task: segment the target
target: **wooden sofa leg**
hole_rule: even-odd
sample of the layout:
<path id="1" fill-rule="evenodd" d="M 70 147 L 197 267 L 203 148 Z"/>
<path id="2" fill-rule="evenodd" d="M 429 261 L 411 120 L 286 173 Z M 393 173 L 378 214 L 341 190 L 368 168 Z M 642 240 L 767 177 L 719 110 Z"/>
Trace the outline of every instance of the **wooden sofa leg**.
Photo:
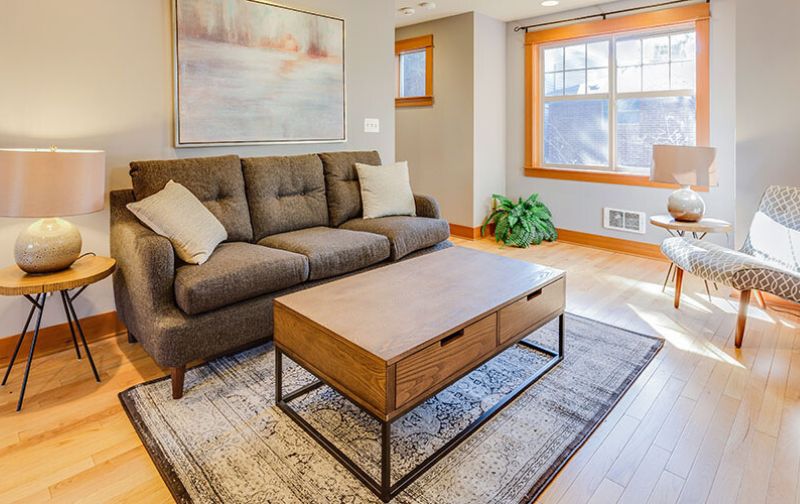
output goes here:
<path id="1" fill-rule="evenodd" d="M 135 336 L 130 332 L 129 333 L 128 331 L 127 336 L 128 343 L 133 344 L 137 343 L 137 340 Z"/>
<path id="2" fill-rule="evenodd" d="M 676 266 L 675 294 L 674 302 L 674 306 L 677 310 L 680 305 L 680 300 L 682 287 L 683 275 L 684 271 Z"/>
<path id="3" fill-rule="evenodd" d="M 735 348 L 741 348 L 746 325 L 748 307 L 750 302 L 751 290 L 745 290 L 740 292 L 739 308 L 736 328 L 735 341 Z"/>
<path id="4" fill-rule="evenodd" d="M 171 376 L 172 389 L 172 393 L 173 399 L 179 399 L 183 396 L 184 386 L 185 366 L 176 367 L 170 368 Z"/>

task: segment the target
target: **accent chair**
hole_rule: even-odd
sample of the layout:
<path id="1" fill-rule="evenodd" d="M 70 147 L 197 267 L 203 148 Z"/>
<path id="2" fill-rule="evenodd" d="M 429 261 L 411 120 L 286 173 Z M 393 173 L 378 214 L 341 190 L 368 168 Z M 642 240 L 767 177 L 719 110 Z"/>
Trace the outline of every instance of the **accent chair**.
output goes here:
<path id="1" fill-rule="evenodd" d="M 800 187 L 770 186 L 764 193 L 743 246 L 737 251 L 708 242 L 684 237 L 667 238 L 661 245 L 661 252 L 677 266 L 674 306 L 679 309 L 683 274 L 685 271 L 709 281 L 721 283 L 740 291 L 740 298 L 735 340 L 736 348 L 740 348 L 744 336 L 748 307 L 752 292 L 755 291 L 760 303 L 764 303 L 762 293 L 768 293 L 795 302 L 800 302 Z"/>

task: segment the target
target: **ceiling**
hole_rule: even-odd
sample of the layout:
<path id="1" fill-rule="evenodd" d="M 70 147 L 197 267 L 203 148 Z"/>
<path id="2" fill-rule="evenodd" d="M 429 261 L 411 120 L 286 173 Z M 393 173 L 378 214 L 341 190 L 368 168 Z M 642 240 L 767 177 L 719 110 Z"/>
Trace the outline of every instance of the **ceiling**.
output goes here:
<path id="1" fill-rule="evenodd" d="M 396 10 L 396 26 L 404 26 L 472 11 L 478 12 L 503 21 L 510 21 L 546 15 L 609 2 L 611 0 L 560 0 L 559 6 L 551 7 L 545 7 L 541 5 L 541 0 L 429 0 L 436 4 L 436 8 L 429 10 L 418 6 L 424 0 L 395 0 Z M 414 15 L 404 15 L 398 10 L 405 7 L 412 7 L 416 11 Z"/>

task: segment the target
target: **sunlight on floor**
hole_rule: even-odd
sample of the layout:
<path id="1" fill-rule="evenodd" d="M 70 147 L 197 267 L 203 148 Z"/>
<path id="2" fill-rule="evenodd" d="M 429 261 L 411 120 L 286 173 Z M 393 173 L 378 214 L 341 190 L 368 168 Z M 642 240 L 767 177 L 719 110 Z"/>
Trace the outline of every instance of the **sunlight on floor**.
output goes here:
<path id="1" fill-rule="evenodd" d="M 680 350 L 697 354 L 701 356 L 723 362 L 739 368 L 745 368 L 744 365 L 715 345 L 707 341 L 699 341 L 688 333 L 686 329 L 682 327 L 675 321 L 669 318 L 659 311 L 641 309 L 629 303 L 628 307 L 655 331 L 655 333 L 665 338 L 665 340 Z"/>

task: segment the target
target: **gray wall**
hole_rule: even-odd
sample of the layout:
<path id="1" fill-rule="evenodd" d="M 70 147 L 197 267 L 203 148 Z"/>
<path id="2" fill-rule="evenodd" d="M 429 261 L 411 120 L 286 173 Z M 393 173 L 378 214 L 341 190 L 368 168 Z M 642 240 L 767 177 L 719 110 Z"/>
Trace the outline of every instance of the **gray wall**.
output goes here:
<path id="1" fill-rule="evenodd" d="M 284 154 L 346 149 L 378 149 L 385 160 L 394 161 L 394 0 L 286 0 L 285 4 L 346 19 L 346 51 L 348 126 L 348 142 L 334 144 L 180 149 L 173 149 L 171 19 L 170 0 L 58 0 L 0 1 L 0 61 L 4 64 L 0 81 L 0 147 L 45 147 L 55 144 L 62 148 L 95 148 L 107 151 L 110 188 L 129 187 L 128 164 L 131 160 L 200 156 L 235 153 L 245 156 Z M 79 226 L 84 238 L 84 250 L 108 254 L 108 211 L 70 219 Z M 113 297 L 109 280 L 88 289 L 76 304 L 80 316 L 114 310 Z M 28 301 L 0 297 L 0 336 L 20 332 Z M 0 218 L 0 265 L 13 264 L 13 243 L 19 231 L 31 221 Z M 363 134 L 364 117 L 381 119 L 381 134 Z M 63 315 L 54 306 L 45 314 L 45 325 L 64 322 Z"/>
<path id="2" fill-rule="evenodd" d="M 434 39 L 434 105 L 429 107 L 397 108 L 396 113 L 396 144 L 397 160 L 408 160 L 412 187 L 415 192 L 432 195 L 438 199 L 445 219 L 454 224 L 473 226 L 473 185 L 474 87 L 473 76 L 474 14 L 468 13 L 397 29 L 395 35 L 397 40 L 432 34 Z"/>
<path id="3" fill-rule="evenodd" d="M 737 47 L 736 68 L 737 145 L 736 149 L 737 167 L 736 190 L 737 241 L 743 240 L 763 190 L 771 184 L 800 186 L 800 28 L 800 0 L 739 0 L 737 9 L 736 40 Z"/>
<path id="4" fill-rule="evenodd" d="M 480 14 L 475 14 L 474 67 L 475 94 L 474 99 L 474 157 L 473 226 L 481 225 L 491 208 L 491 195 L 497 193 L 503 194 L 506 190 L 506 58 L 505 23 Z"/>
<path id="5" fill-rule="evenodd" d="M 507 29 L 507 96 L 507 191 L 511 197 L 525 196 L 537 191 L 553 211 L 556 224 L 560 228 L 631 240 L 660 243 L 665 235 L 662 229 L 649 227 L 647 234 L 643 235 L 606 230 L 602 226 L 602 208 L 606 206 L 647 212 L 647 216 L 666 213 L 666 203 L 670 190 L 641 187 L 533 178 L 524 176 L 524 32 L 513 32 L 513 26 L 548 21 L 597 12 L 596 7 L 508 23 Z M 720 174 L 720 186 L 702 195 L 707 204 L 707 215 L 733 221 L 735 217 L 734 200 L 735 187 L 734 168 L 735 156 L 736 96 L 734 83 L 736 79 L 736 0 L 714 0 L 711 4 L 712 11 L 711 30 L 711 144 L 718 149 L 717 164 Z M 628 1 L 602 5 L 604 11 L 653 3 L 648 1 Z M 713 238 L 725 244 L 724 237 Z"/>
<path id="6" fill-rule="evenodd" d="M 505 139 L 506 117 L 505 23 L 477 13 L 469 13 L 400 28 L 396 32 L 397 40 L 430 34 L 434 35 L 434 107 L 400 108 L 396 111 L 397 158 L 409 161 L 412 185 L 415 191 L 433 195 L 439 200 L 444 216 L 450 223 L 471 227 L 480 225 L 490 207 L 492 193 L 505 193 Z"/>

